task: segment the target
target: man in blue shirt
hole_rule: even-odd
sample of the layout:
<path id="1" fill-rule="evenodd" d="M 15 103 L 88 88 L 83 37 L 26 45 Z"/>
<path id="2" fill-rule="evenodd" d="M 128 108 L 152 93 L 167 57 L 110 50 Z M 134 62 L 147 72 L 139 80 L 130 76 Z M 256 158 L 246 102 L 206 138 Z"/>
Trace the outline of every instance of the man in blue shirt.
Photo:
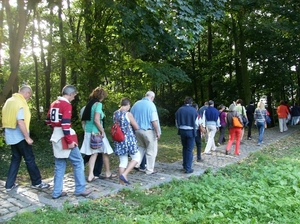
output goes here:
<path id="1" fill-rule="evenodd" d="M 175 119 L 176 125 L 178 129 L 178 135 L 180 135 L 181 139 L 182 146 L 183 164 L 183 168 L 185 171 L 185 173 L 193 173 L 192 165 L 193 159 L 193 150 L 195 142 L 196 132 L 198 128 L 196 125 L 197 120 L 198 116 L 197 112 L 193 106 L 192 107 L 193 99 L 190 97 L 186 97 L 184 101 L 185 104 L 181 107 L 179 108 L 175 114 Z"/>
<path id="2" fill-rule="evenodd" d="M 141 154 L 141 160 L 146 153 L 146 163 L 147 165 L 146 170 L 146 174 L 153 174 L 158 172 L 154 169 L 158 148 L 158 139 L 160 139 L 161 131 L 157 110 L 155 104 L 153 103 L 155 96 L 154 91 L 148 91 L 145 95 L 145 97 L 135 103 L 131 109 L 131 113 L 132 113 L 140 129 L 136 130 L 136 136 L 138 144 L 139 149 Z M 141 161 L 135 166 L 139 168 Z"/>
<path id="3" fill-rule="evenodd" d="M 214 102 L 211 100 L 208 102 L 209 106 L 203 115 L 203 122 L 202 126 L 207 128 L 208 138 L 204 153 L 208 155 L 212 155 L 211 150 L 214 151 L 216 150 L 215 142 L 214 139 L 216 132 L 220 126 L 219 113 L 219 112 L 214 106 Z"/>

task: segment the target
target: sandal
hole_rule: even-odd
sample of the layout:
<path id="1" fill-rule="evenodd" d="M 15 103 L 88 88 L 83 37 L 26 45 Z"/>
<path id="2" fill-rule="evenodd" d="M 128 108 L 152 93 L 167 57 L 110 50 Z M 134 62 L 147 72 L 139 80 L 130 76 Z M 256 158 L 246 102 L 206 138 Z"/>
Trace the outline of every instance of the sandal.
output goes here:
<path id="1" fill-rule="evenodd" d="M 95 176 L 91 179 L 93 180 L 88 180 L 87 178 L 87 182 L 90 183 L 100 178 Z"/>
<path id="2" fill-rule="evenodd" d="M 105 179 L 112 179 L 117 177 L 117 175 L 115 174 L 110 173 L 112 174 L 108 177 L 105 177 Z"/>

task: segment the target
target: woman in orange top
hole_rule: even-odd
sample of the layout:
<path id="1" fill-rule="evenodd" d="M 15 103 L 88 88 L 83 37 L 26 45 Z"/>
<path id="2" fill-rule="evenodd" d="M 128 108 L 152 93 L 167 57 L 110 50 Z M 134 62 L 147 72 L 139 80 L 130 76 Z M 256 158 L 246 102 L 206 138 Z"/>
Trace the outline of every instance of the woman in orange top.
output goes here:
<path id="1" fill-rule="evenodd" d="M 289 111 L 283 100 L 282 101 L 281 99 L 280 104 L 277 109 L 277 113 L 279 122 L 279 127 L 281 134 L 283 131 L 287 131 L 288 129 L 286 124 L 288 115 L 289 113 Z"/>

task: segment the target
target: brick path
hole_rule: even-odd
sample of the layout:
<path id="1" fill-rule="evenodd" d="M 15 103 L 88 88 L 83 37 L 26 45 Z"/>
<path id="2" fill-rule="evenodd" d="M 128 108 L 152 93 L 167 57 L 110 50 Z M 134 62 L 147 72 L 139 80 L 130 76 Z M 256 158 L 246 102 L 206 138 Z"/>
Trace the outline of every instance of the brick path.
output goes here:
<path id="1" fill-rule="evenodd" d="M 245 140 L 240 148 L 241 156 L 233 156 L 234 149 L 231 150 L 231 155 L 225 155 L 225 145 L 220 146 L 212 155 L 201 155 L 204 161 L 200 163 L 194 162 L 193 166 L 194 172 L 193 174 L 186 174 L 182 172 L 182 160 L 171 164 L 156 162 L 156 168 L 159 173 L 152 175 L 147 175 L 141 172 L 133 171 L 129 176 L 130 182 L 133 184 L 129 186 L 122 186 L 118 184 L 118 178 L 103 180 L 97 180 L 91 183 L 87 183 L 87 189 L 93 190 L 92 194 L 87 198 L 81 197 L 77 197 L 73 194 L 74 184 L 73 174 L 66 174 L 64 181 L 64 191 L 68 191 L 68 196 L 54 200 L 53 200 L 51 196 L 53 184 L 53 177 L 44 181 L 50 183 L 51 187 L 48 189 L 41 190 L 31 189 L 29 185 L 23 185 L 7 193 L 4 188 L 5 182 L 0 179 L 0 223 L 7 221 L 17 214 L 26 211 L 33 211 L 44 206 L 51 206 L 60 209 L 65 201 L 68 201 L 69 203 L 76 204 L 80 201 L 98 198 L 116 193 L 124 188 L 137 188 L 146 189 L 170 181 L 175 178 L 180 179 L 187 178 L 191 175 L 202 175 L 208 167 L 214 171 L 229 164 L 235 163 L 243 159 L 249 155 L 249 153 L 262 149 L 264 147 L 290 135 L 300 129 L 300 126 L 290 126 L 288 131 L 283 133 L 279 133 L 278 127 L 270 128 L 265 131 L 264 138 L 264 144 L 261 146 L 257 146 L 257 132 L 254 131 L 253 140 Z"/>

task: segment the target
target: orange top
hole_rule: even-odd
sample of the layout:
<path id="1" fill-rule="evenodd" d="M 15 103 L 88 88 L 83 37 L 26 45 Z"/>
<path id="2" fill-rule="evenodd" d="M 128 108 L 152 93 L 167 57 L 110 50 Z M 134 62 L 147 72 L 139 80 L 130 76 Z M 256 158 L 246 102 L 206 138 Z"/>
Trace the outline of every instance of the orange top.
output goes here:
<path id="1" fill-rule="evenodd" d="M 288 106 L 283 105 L 279 105 L 281 106 L 278 106 L 277 110 L 278 118 L 287 118 L 287 116 L 289 112 L 288 108 L 286 107 Z"/>

